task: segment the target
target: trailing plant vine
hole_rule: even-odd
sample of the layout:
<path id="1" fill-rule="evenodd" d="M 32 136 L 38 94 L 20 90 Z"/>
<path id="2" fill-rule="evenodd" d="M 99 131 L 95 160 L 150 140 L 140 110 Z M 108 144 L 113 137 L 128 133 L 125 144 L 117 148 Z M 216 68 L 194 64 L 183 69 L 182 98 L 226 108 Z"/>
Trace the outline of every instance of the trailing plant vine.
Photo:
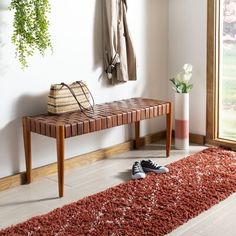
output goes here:
<path id="1" fill-rule="evenodd" d="M 16 47 L 16 54 L 23 68 L 28 67 L 27 58 L 33 55 L 36 49 L 40 52 L 40 54 L 44 56 L 46 48 L 51 48 L 52 51 L 52 47 L 49 30 L 49 22 L 46 14 L 50 12 L 50 7 L 49 0 L 11 0 L 10 10 L 14 10 L 14 20 L 13 25 L 14 29 L 12 37 L 12 41 Z"/>

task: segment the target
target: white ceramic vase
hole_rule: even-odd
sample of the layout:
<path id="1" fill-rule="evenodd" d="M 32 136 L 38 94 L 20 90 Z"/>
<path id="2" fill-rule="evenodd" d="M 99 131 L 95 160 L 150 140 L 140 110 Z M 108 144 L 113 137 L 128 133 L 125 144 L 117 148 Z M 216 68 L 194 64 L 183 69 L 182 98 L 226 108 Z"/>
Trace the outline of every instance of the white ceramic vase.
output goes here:
<path id="1" fill-rule="evenodd" d="M 175 93 L 175 147 L 176 149 L 185 150 L 189 149 L 189 93 Z"/>

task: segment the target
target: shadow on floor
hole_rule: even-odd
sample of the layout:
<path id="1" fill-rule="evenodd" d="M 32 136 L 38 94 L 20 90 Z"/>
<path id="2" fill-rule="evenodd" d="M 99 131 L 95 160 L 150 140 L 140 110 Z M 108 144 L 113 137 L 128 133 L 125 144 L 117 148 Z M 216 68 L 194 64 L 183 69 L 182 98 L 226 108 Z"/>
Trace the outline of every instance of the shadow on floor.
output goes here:
<path id="1" fill-rule="evenodd" d="M 114 176 L 119 179 L 120 179 L 125 182 L 129 181 L 130 179 L 131 181 L 131 169 L 127 169 L 127 170 L 117 173 L 118 174 Z"/>
<path id="2" fill-rule="evenodd" d="M 0 203 L 0 207 L 13 206 L 15 206 L 25 204 L 34 203 L 46 201 L 51 200 L 59 199 L 59 197 L 49 197 L 51 198 L 46 198 L 31 200 L 18 201 L 6 203 L 5 203 L 1 205 Z"/>

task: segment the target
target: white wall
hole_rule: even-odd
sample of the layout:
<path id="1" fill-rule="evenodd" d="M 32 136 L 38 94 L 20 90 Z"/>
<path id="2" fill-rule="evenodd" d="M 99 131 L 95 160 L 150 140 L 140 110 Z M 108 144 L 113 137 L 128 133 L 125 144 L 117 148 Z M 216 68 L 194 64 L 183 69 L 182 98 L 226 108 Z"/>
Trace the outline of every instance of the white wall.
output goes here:
<path id="1" fill-rule="evenodd" d="M 195 85 L 190 93 L 190 132 L 192 133 L 205 135 L 206 130 L 205 125 L 206 127 L 206 61 L 207 17 L 207 0 L 169 0 L 169 36 L 168 71 L 169 75 L 168 78 L 172 78 L 182 67 L 186 63 L 190 63 L 194 66 L 193 75 L 191 82 Z M 173 102 L 174 92 L 169 85 L 169 97 Z"/>
<path id="2" fill-rule="evenodd" d="M 167 81 L 168 27 L 168 0 L 142 0 L 128 1 L 128 15 L 137 55 L 138 65 L 138 81 L 112 86 L 106 84 L 106 79 L 102 78 L 102 59 L 101 8 L 102 0 L 69 0 L 65 1 L 51 0 L 51 12 L 50 16 L 52 40 L 54 48 L 54 54 L 49 53 L 43 58 L 38 55 L 29 60 L 29 68 L 22 71 L 15 56 L 14 47 L 11 43 L 10 39 L 12 32 L 12 23 L 13 13 L 5 9 L 0 8 L 0 84 L 1 88 L 0 99 L 0 178 L 20 172 L 25 170 L 21 123 L 21 116 L 30 115 L 46 112 L 47 94 L 50 84 L 64 81 L 68 83 L 77 80 L 85 80 L 93 93 L 96 103 L 99 103 L 138 96 L 143 96 L 164 99 L 168 97 L 167 91 L 169 86 Z M 66 156 L 69 157 L 95 150 L 123 142 L 131 138 L 130 126 L 123 126 L 66 140 Z M 56 158 L 55 145 L 55 140 L 38 135 L 32 134 L 33 167 L 55 162 Z M 164 120 L 159 118 L 151 122 L 143 122 L 141 131 L 142 135 L 164 129 Z"/>

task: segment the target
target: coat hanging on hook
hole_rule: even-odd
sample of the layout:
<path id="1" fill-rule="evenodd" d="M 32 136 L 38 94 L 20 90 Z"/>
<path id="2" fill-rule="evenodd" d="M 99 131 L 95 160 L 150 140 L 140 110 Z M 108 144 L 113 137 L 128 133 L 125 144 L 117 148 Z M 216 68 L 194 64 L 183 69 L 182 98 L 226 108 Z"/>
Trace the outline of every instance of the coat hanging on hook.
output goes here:
<path id="1" fill-rule="evenodd" d="M 129 80 L 136 80 L 136 59 L 134 50 L 128 27 L 126 14 L 127 10 L 127 0 L 103 0 L 103 24 L 104 62 L 104 68 L 108 78 L 112 80 L 112 82 L 125 82 Z"/>

